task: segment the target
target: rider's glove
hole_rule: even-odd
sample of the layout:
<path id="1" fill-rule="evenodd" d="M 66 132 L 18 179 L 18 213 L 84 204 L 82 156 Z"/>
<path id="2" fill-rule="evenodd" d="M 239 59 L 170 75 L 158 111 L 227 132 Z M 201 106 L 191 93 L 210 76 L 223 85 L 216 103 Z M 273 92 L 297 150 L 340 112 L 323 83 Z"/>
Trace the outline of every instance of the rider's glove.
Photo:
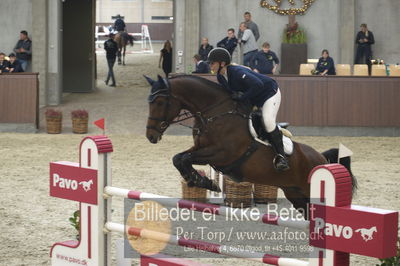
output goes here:
<path id="1" fill-rule="evenodd" d="M 232 93 L 232 99 L 236 101 L 241 101 L 242 99 L 243 93 L 238 91 L 236 91 Z"/>

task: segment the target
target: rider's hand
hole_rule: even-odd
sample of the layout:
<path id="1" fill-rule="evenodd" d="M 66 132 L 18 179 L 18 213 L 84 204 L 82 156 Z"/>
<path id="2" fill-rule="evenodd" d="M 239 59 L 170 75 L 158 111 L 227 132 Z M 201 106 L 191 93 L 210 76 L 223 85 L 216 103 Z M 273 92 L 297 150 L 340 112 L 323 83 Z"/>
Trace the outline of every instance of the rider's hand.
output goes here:
<path id="1" fill-rule="evenodd" d="M 232 96 L 231 96 L 233 100 L 237 101 L 241 101 L 242 99 L 243 93 L 241 92 L 236 91 L 232 93 Z"/>

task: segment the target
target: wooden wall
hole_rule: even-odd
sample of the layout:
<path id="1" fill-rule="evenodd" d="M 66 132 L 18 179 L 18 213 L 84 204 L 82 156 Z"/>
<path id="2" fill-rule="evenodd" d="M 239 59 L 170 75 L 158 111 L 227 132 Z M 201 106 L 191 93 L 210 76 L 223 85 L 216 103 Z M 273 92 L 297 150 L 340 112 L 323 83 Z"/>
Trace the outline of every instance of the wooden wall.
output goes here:
<path id="1" fill-rule="evenodd" d="M 39 113 L 38 94 L 38 73 L 22 73 L 8 74 L 0 74 L 0 123 L 11 123 L 9 124 L 17 123 L 34 124 L 37 129 L 39 120 L 38 117 Z"/>
<path id="2" fill-rule="evenodd" d="M 287 75 L 277 75 L 272 77 L 277 81 L 282 93 L 282 101 L 278 117 L 278 121 L 287 121 L 293 126 L 315 126 L 322 127 L 326 126 L 343 127 L 400 127 L 400 77 L 359 77 L 351 76 L 347 77 L 335 76 L 309 76 Z M 211 75 L 201 75 L 210 80 L 216 81 L 216 77 Z"/>

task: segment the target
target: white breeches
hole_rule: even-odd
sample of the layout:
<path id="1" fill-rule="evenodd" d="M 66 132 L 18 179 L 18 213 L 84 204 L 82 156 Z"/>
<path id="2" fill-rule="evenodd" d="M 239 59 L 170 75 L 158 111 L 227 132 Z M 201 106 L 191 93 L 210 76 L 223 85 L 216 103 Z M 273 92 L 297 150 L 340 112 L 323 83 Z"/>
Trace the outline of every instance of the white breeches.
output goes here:
<path id="1" fill-rule="evenodd" d="M 263 105 L 262 108 L 262 115 L 265 127 L 268 133 L 272 132 L 276 127 L 276 119 L 278 111 L 280 106 L 281 100 L 281 94 L 279 89 L 278 87 L 277 93 L 266 101 Z"/>

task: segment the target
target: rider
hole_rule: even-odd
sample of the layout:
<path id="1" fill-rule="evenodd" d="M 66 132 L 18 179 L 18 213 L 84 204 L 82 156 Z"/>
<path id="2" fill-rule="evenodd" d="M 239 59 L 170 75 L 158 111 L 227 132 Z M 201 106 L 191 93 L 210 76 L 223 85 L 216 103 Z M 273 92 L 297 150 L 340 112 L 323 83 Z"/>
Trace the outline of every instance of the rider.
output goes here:
<path id="1" fill-rule="evenodd" d="M 276 154 L 273 162 L 275 167 L 279 171 L 284 171 L 289 169 L 288 161 L 285 155 L 283 145 L 282 134 L 276 123 L 276 118 L 279 108 L 281 100 L 281 94 L 278 85 L 276 81 L 264 75 L 255 72 L 245 67 L 237 65 L 231 65 L 231 57 L 229 52 L 223 48 L 215 48 L 209 52 L 208 59 L 212 71 L 217 74 L 218 82 L 227 89 L 232 92 L 232 99 L 240 101 L 249 101 L 253 106 L 262 107 L 262 115 L 265 127 L 268 134 L 268 138 Z"/>
<path id="2" fill-rule="evenodd" d="M 119 14 L 115 16 L 116 20 L 114 24 L 114 29 L 119 32 L 124 32 L 126 27 L 126 26 L 120 14 Z"/>
<path id="3" fill-rule="evenodd" d="M 127 42 L 127 33 L 125 32 L 126 26 L 126 25 L 120 14 L 118 14 L 115 16 L 116 20 L 114 24 L 114 30 L 116 30 Z"/>

